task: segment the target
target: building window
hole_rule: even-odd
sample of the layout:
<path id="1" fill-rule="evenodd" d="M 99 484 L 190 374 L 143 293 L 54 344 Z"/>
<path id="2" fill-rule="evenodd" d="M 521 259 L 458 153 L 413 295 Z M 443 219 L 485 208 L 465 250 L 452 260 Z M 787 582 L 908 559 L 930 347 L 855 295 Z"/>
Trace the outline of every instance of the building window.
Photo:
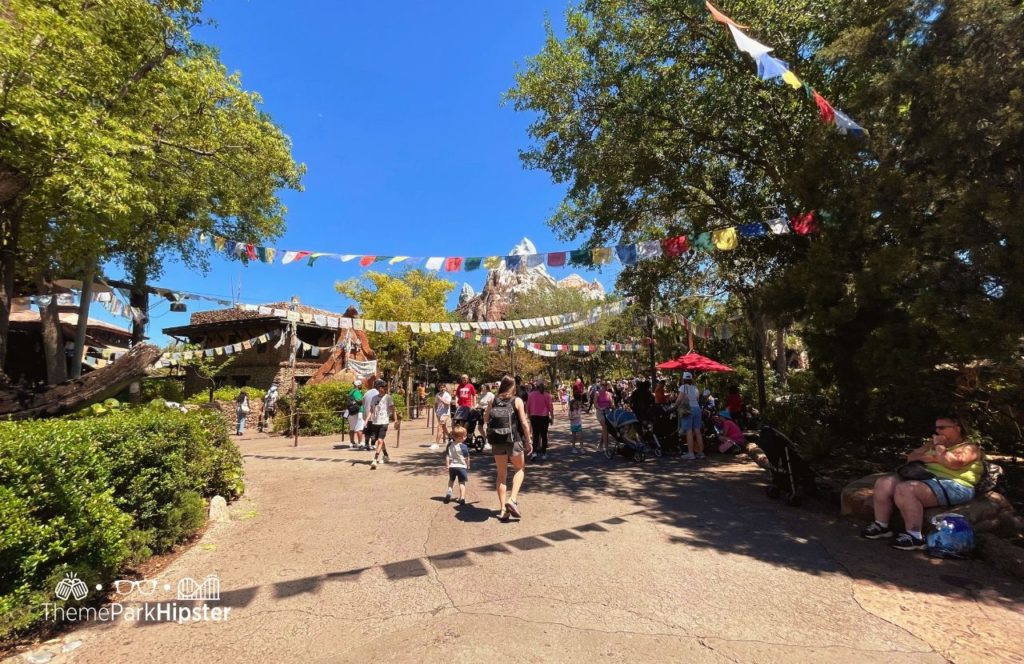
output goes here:
<path id="1" fill-rule="evenodd" d="M 301 386 L 305 385 L 308 381 L 310 377 L 306 376 L 301 376 L 303 377 L 297 377 L 295 378 L 297 385 Z"/>
<path id="2" fill-rule="evenodd" d="M 240 376 L 236 375 L 231 377 L 234 387 L 244 387 L 248 385 L 249 380 L 250 376 L 244 375 Z"/>

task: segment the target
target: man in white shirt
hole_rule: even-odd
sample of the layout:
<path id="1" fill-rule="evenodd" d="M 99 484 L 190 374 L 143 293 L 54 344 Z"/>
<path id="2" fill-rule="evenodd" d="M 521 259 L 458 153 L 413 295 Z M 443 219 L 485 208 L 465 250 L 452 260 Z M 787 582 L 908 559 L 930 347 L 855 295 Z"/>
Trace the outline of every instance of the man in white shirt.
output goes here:
<path id="1" fill-rule="evenodd" d="M 362 401 L 365 420 L 364 427 L 364 440 L 360 450 L 367 450 L 371 449 L 375 440 L 375 431 L 376 427 L 373 420 L 373 414 L 370 406 L 379 395 L 379 390 L 372 386 L 363 396 Z M 366 379 L 366 384 L 369 385 L 369 379 Z"/>
<path id="2" fill-rule="evenodd" d="M 371 469 L 376 469 L 378 459 L 383 453 L 383 463 L 389 462 L 385 441 L 389 423 L 395 412 L 394 402 L 391 395 L 387 393 L 387 385 L 385 381 L 378 379 L 374 385 L 378 393 L 370 403 L 371 419 L 374 425 L 374 435 L 376 442 L 376 447 Z"/>
<path id="3" fill-rule="evenodd" d="M 436 436 L 436 444 L 440 445 L 447 442 L 451 422 L 450 409 L 452 398 L 445 384 L 440 384 L 436 398 L 435 413 L 437 421 Z"/>

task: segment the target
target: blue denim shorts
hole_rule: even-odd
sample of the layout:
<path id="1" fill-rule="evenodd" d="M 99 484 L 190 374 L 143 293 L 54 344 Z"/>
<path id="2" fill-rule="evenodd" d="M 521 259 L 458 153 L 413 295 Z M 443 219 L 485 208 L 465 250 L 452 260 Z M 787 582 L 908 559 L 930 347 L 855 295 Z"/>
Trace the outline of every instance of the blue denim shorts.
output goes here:
<path id="1" fill-rule="evenodd" d="M 973 499 L 975 492 L 973 487 L 968 487 L 958 482 L 948 479 L 933 478 L 922 481 L 929 486 L 936 497 L 940 506 L 950 506 L 966 503 Z"/>
<path id="2" fill-rule="evenodd" d="M 692 430 L 698 431 L 702 430 L 703 423 L 702 414 L 699 408 L 694 408 L 691 412 L 689 416 L 680 416 L 678 425 L 679 431 L 684 432 Z"/>

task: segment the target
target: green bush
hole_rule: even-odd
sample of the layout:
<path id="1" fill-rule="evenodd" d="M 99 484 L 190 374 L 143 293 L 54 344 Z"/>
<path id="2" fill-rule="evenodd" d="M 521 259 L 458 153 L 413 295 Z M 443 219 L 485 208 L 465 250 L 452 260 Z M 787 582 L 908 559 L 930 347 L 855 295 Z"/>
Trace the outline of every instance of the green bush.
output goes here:
<path id="1" fill-rule="evenodd" d="M 196 531 L 205 520 L 205 496 L 219 494 L 231 499 L 243 492 L 241 454 L 226 433 L 220 415 L 206 410 L 184 414 L 175 410 L 144 407 L 111 411 L 101 417 L 0 423 L 0 639 L 27 628 L 39 619 L 43 602 L 54 602 L 54 586 L 66 572 L 74 572 L 89 585 L 110 580 L 125 563 L 140 561 L 155 552 L 162 552 Z"/>
<path id="2" fill-rule="evenodd" d="M 180 403 L 185 402 L 184 389 L 184 384 L 181 379 L 174 377 L 161 377 L 159 378 L 147 378 L 142 381 L 141 390 L 141 401 L 145 403 L 157 398 L 159 398 L 169 401 Z"/>
<path id="3" fill-rule="evenodd" d="M 330 435 L 342 432 L 347 418 L 346 406 L 353 388 L 353 384 L 338 382 L 328 382 L 304 386 L 298 389 L 299 414 L 299 432 L 304 435 Z M 279 398 L 277 415 L 274 422 L 274 431 L 282 431 L 288 429 L 292 408 L 293 400 L 290 394 Z"/>
<path id="4" fill-rule="evenodd" d="M 242 389 L 246 390 L 249 399 L 252 404 L 263 399 L 266 391 L 261 389 L 249 386 L 245 387 L 227 386 L 223 386 L 216 389 L 213 396 L 214 400 L 219 401 L 234 401 L 238 396 Z M 187 403 L 201 405 L 209 402 L 209 395 L 208 390 L 204 390 L 189 397 L 184 401 Z"/>
<path id="5" fill-rule="evenodd" d="M 346 407 L 354 385 L 338 382 L 329 382 L 304 386 L 298 389 L 299 409 L 299 431 L 301 435 L 331 435 L 343 432 L 347 418 Z M 292 409 L 293 400 L 289 394 L 279 398 L 277 414 L 273 423 L 273 430 L 279 432 L 288 430 Z M 392 394 L 396 412 L 404 415 L 405 399 L 404 395 Z"/>

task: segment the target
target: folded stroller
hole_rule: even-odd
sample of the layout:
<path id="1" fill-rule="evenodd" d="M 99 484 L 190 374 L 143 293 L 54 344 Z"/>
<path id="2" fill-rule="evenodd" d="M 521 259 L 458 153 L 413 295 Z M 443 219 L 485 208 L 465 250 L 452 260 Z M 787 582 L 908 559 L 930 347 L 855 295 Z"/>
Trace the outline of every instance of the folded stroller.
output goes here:
<path id="1" fill-rule="evenodd" d="M 788 505 L 798 506 L 805 496 L 816 494 L 815 474 L 807 461 L 800 456 L 798 446 L 790 439 L 773 427 L 767 426 L 761 429 L 758 445 L 764 452 L 770 464 L 768 471 L 770 484 L 767 488 L 767 495 L 772 498 L 782 497 Z"/>

